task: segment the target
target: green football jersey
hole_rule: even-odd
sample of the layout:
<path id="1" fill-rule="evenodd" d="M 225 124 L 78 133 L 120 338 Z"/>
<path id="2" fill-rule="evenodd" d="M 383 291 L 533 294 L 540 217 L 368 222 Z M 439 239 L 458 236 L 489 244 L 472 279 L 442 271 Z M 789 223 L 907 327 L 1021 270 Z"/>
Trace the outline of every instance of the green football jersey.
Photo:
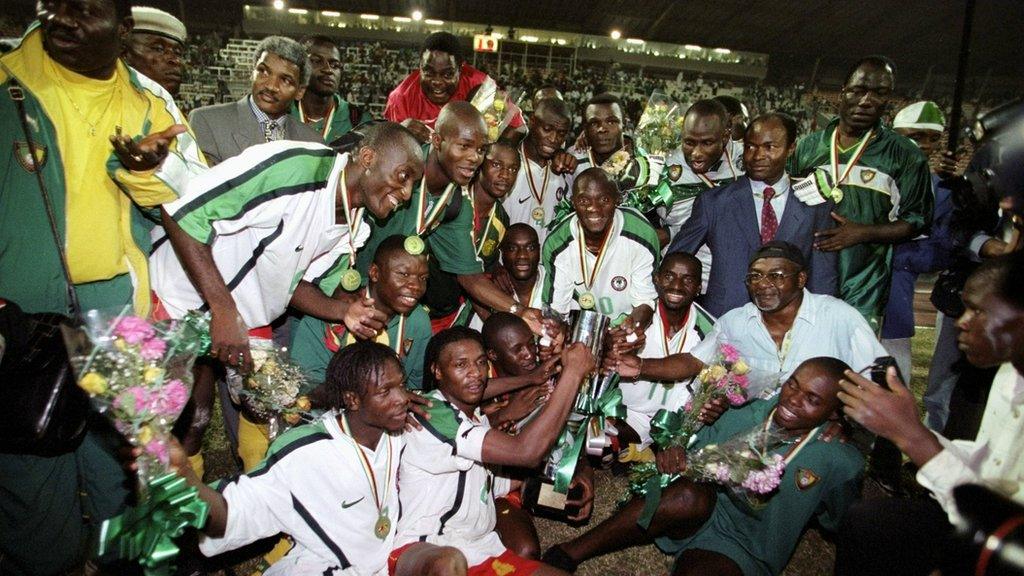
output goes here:
<path id="1" fill-rule="evenodd" d="M 836 205 L 836 213 L 856 223 L 875 225 L 898 221 L 907 222 L 913 226 L 916 234 L 925 231 L 931 221 L 934 202 L 927 159 L 911 140 L 886 127 L 878 125 L 855 165 L 848 168 L 858 146 L 839 151 L 838 174 L 849 173 L 841 184 L 842 198 Z M 839 253 L 838 263 L 841 298 L 855 308 L 878 330 L 887 299 L 891 273 L 892 244 L 869 243 L 848 247 Z M 823 130 L 809 134 L 798 142 L 796 151 L 790 160 L 789 173 L 795 177 L 805 177 L 818 168 L 828 173 L 834 183 L 836 176 L 830 157 L 832 136 L 838 125 L 837 118 Z"/>

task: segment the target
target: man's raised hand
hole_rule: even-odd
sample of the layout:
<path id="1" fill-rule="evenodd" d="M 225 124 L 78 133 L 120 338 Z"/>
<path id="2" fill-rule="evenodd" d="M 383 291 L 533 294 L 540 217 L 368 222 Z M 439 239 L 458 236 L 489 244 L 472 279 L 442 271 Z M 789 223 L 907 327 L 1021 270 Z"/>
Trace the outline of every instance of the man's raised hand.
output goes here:
<path id="1" fill-rule="evenodd" d="M 180 124 L 175 124 L 164 130 L 147 136 L 138 141 L 127 135 L 122 134 L 119 127 L 117 134 L 109 136 L 114 152 L 125 167 L 132 171 L 145 171 L 157 168 L 167 156 L 171 142 L 179 135 L 187 131 L 187 126 Z"/>

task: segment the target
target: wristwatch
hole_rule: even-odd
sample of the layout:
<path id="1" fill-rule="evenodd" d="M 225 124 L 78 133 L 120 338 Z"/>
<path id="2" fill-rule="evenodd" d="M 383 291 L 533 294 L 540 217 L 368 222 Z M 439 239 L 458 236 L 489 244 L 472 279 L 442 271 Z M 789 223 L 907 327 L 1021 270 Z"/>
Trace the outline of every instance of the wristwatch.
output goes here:
<path id="1" fill-rule="evenodd" d="M 522 310 L 522 306 L 517 302 L 514 302 L 510 307 L 508 311 L 510 313 L 516 315 Z"/>

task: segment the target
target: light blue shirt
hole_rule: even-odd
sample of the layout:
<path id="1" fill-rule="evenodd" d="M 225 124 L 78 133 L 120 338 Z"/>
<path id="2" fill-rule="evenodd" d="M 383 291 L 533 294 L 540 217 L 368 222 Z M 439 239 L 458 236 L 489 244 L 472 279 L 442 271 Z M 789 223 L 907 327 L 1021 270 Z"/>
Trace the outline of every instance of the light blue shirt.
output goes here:
<path id="1" fill-rule="evenodd" d="M 771 186 L 775 193 L 770 202 L 770 203 L 776 214 L 777 222 L 781 223 L 783 213 L 789 196 L 789 192 L 791 187 L 789 175 L 784 173 L 780 179 Z M 764 204 L 764 190 L 769 186 L 764 182 L 750 179 L 750 184 L 753 194 L 757 223 L 760 231 L 762 221 L 762 215 Z"/>
<path id="2" fill-rule="evenodd" d="M 848 364 L 856 372 L 873 363 L 876 358 L 888 355 L 864 318 L 857 310 L 835 297 L 810 293 L 805 288 L 801 306 L 781 349 L 776 345 L 762 319 L 762 313 L 752 302 L 728 312 L 719 318 L 712 332 L 691 351 L 692 355 L 708 365 L 715 360 L 720 345 L 726 343 L 735 346 L 744 360 L 752 369 L 749 397 L 771 397 L 777 392 L 778 386 L 788 378 L 803 361 L 816 357 L 825 356 L 837 358 Z"/>
<path id="3" fill-rule="evenodd" d="M 285 139 L 286 122 L 288 122 L 289 114 L 284 114 L 276 118 L 271 118 L 257 106 L 251 93 L 248 98 L 248 102 L 251 110 L 259 125 L 262 132 L 271 134 L 267 141 L 275 141 Z"/>

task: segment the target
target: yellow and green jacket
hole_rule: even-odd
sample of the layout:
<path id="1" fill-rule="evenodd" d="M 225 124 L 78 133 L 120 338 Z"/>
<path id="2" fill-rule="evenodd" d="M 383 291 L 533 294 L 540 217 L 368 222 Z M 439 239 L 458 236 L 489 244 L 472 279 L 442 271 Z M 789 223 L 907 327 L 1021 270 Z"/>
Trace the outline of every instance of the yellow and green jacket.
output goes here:
<path id="1" fill-rule="evenodd" d="M 58 65 L 44 51 L 40 27 L 31 25 L 17 48 L 0 58 L 0 185 L 0 294 L 30 312 L 66 312 L 65 282 L 34 170 L 40 168 L 54 212 L 59 235 L 69 256 L 69 268 L 84 309 L 134 303 L 136 313 L 146 314 L 149 303 L 149 280 L 147 261 L 151 223 L 144 222 L 144 211 L 176 198 L 191 176 L 206 168 L 192 133 L 183 133 L 172 143 L 170 154 L 157 170 L 136 174 L 125 169 L 111 152 L 105 165 L 94 168 L 107 173 L 103 189 L 75 189 L 85 184 L 68 180 L 66 167 L 85 144 L 111 146 L 104 136 L 90 143 L 61 140 L 61 113 L 46 106 L 61 94 L 42 70 Z M 122 84 L 122 103 L 131 98 L 120 121 L 124 133 L 140 138 L 186 121 L 167 92 L 154 82 L 118 61 L 116 75 Z M 20 86 L 32 139 L 36 148 L 36 164 L 32 163 L 15 99 L 14 79 Z M 98 199 L 115 195 L 114 209 L 97 209 L 89 199 L 94 193 Z M 74 246 L 67 246 L 68 237 L 89 239 Z"/>

